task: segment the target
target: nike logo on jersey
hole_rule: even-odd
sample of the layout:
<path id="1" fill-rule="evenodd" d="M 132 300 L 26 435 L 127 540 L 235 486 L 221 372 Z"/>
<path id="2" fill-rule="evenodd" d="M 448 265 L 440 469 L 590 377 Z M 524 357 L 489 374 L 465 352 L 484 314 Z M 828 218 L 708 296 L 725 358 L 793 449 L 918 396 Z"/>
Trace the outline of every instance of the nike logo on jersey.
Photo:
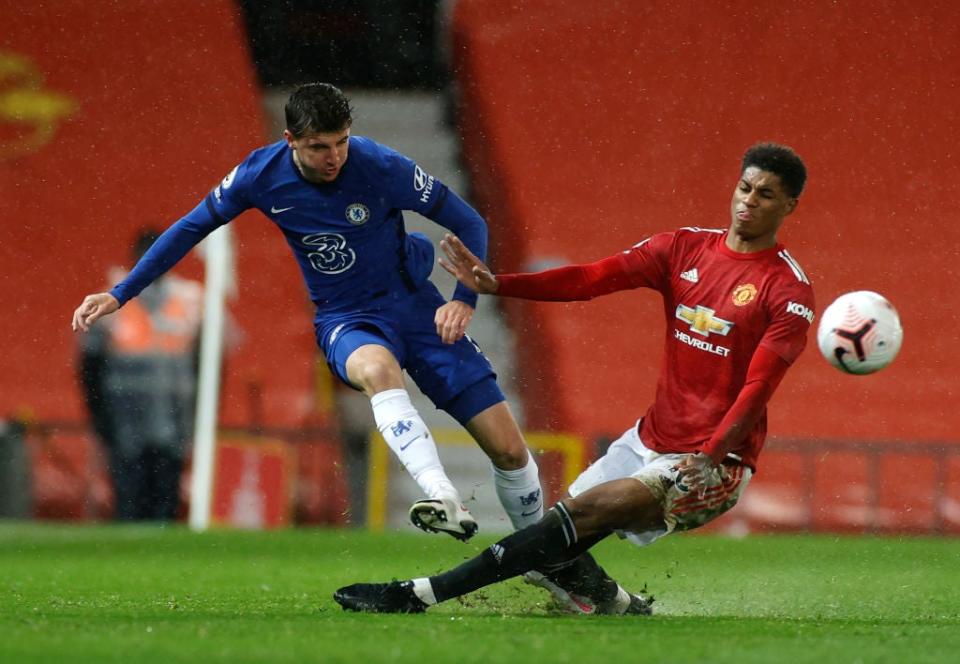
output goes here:
<path id="1" fill-rule="evenodd" d="M 688 281 L 692 283 L 698 283 L 699 279 L 698 271 L 695 267 L 691 269 L 680 274 L 680 278 Z"/>
<path id="2" fill-rule="evenodd" d="M 271 206 L 271 213 L 278 214 L 289 210 L 294 209 L 295 206 L 292 206 L 284 208 L 278 208 Z"/>

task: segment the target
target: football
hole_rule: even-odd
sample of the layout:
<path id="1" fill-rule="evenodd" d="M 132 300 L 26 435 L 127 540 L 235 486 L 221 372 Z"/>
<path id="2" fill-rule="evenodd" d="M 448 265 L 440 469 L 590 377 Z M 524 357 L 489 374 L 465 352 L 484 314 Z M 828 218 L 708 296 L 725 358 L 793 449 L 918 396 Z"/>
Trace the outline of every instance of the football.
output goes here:
<path id="1" fill-rule="evenodd" d="M 899 352 L 902 341 L 902 329 L 898 313 L 891 303 L 880 294 L 870 291 L 856 291 L 842 295 L 826 308 L 821 317 L 817 335 L 820 351 L 830 364 L 847 373 L 860 375 L 873 373 L 889 365 Z"/>

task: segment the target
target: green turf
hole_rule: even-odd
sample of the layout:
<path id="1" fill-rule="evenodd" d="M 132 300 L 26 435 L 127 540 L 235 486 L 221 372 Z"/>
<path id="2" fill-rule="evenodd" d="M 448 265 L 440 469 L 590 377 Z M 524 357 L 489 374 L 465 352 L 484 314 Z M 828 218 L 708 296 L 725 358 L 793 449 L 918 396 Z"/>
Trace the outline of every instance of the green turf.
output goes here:
<path id="1" fill-rule="evenodd" d="M 555 614 L 544 592 L 514 580 L 414 616 L 344 614 L 330 599 L 333 589 L 353 581 L 378 581 L 436 572 L 478 552 L 491 538 L 468 544 L 415 532 L 376 535 L 346 530 L 297 530 L 267 533 L 215 532 L 198 535 L 176 528 L 0 524 L 0 661 L 212 661 L 257 662 L 321 661 L 369 664 L 385 661 L 437 662 L 627 662 L 954 662 L 960 660 L 960 540 L 767 536 L 735 540 L 709 536 L 677 535 L 642 550 L 620 541 L 603 542 L 595 552 L 608 571 L 633 589 L 645 586 L 657 597 L 655 617 L 575 617 Z"/>

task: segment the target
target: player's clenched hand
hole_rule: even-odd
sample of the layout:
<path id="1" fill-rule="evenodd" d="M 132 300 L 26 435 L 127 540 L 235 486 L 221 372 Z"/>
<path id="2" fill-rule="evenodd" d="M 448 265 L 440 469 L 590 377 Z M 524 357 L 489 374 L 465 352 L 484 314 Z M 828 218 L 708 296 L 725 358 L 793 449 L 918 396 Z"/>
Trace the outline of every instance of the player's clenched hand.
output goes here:
<path id="1" fill-rule="evenodd" d="M 75 310 L 72 320 L 72 329 L 75 331 L 79 330 L 88 331 L 91 324 L 100 318 L 116 311 L 119 307 L 119 303 L 116 298 L 109 293 L 105 292 L 86 296 L 80 306 Z"/>
<path id="2" fill-rule="evenodd" d="M 699 452 L 685 457 L 675 468 L 678 472 L 677 479 L 678 484 L 684 486 L 691 492 L 695 493 L 699 498 L 703 498 L 708 487 L 716 484 L 719 478 L 718 470 L 709 455 Z"/>
<path id="3" fill-rule="evenodd" d="M 455 300 L 445 304 L 437 309 L 435 316 L 435 321 L 437 332 L 444 344 L 452 344 L 463 337 L 475 310 L 469 305 L 461 301 Z"/>
<path id="4" fill-rule="evenodd" d="M 459 238 L 451 234 L 446 234 L 440 244 L 446 256 L 446 261 L 442 256 L 439 260 L 440 265 L 458 280 L 473 291 L 484 294 L 496 293 L 499 283 L 487 266 L 463 244 Z"/>

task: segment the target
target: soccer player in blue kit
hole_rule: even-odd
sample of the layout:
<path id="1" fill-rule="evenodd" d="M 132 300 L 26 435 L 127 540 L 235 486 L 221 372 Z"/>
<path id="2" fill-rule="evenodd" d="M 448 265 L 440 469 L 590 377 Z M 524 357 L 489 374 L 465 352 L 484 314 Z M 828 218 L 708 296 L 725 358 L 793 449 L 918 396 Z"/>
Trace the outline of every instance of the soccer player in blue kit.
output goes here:
<path id="1" fill-rule="evenodd" d="M 427 398 L 461 422 L 492 461 L 497 496 L 516 529 L 538 522 L 544 513 L 537 466 L 504 399 L 490 363 L 466 333 L 478 296 L 460 283 L 448 303 L 429 279 L 434 261 L 434 246 L 424 235 L 405 231 L 402 210 L 414 210 L 453 232 L 481 259 L 487 252 L 487 229 L 483 218 L 460 197 L 405 156 L 370 139 L 351 135 L 352 109 L 341 90 L 325 82 L 298 86 L 285 105 L 286 126 L 283 140 L 255 150 L 223 179 L 192 211 L 168 228 L 123 281 L 107 292 L 88 295 L 73 314 L 72 328 L 85 331 L 98 319 L 113 312 L 173 266 L 208 234 L 249 208 L 257 208 L 281 229 L 298 263 L 317 312 L 314 321 L 317 341 L 335 375 L 370 398 L 375 420 L 384 439 L 428 497 L 410 507 L 412 523 L 429 532 L 445 532 L 466 541 L 478 527 L 440 463 L 435 442 L 404 387 L 402 370 L 406 370 Z"/>

